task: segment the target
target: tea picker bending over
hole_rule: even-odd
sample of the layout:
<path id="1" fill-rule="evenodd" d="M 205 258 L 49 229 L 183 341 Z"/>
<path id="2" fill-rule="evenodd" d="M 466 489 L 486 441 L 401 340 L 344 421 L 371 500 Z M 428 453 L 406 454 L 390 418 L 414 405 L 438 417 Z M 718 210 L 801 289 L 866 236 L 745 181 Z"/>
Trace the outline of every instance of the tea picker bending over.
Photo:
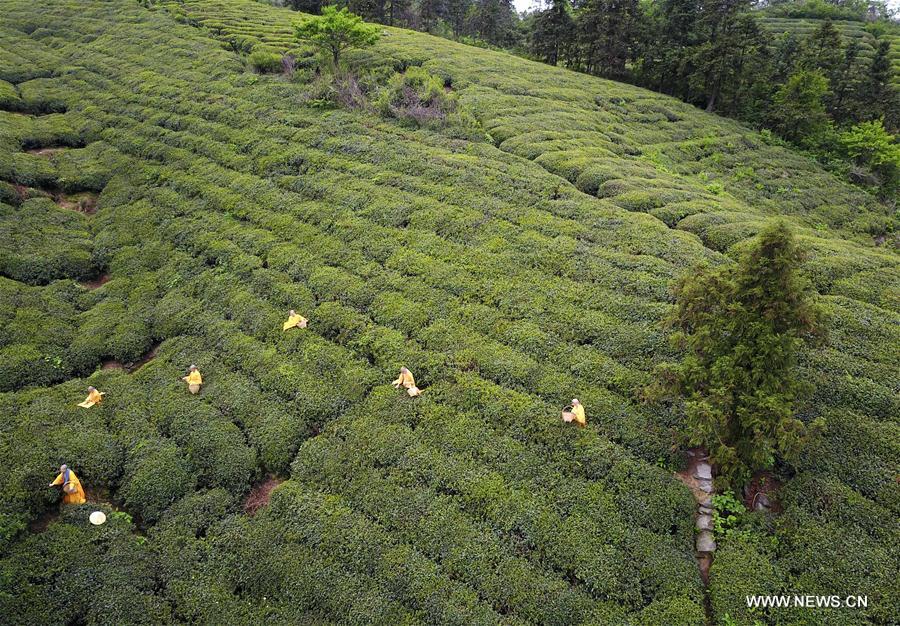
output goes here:
<path id="1" fill-rule="evenodd" d="M 401 385 L 406 389 L 409 396 L 414 397 L 420 395 L 421 392 L 416 385 L 413 375 L 406 367 L 401 367 L 399 377 L 392 383 L 395 388 L 399 388 Z"/>
<path id="2" fill-rule="evenodd" d="M 287 321 L 284 322 L 283 327 L 283 331 L 286 331 L 292 328 L 307 328 L 308 320 L 291 309 Z"/>
<path id="3" fill-rule="evenodd" d="M 85 494 L 80 481 L 73 470 L 70 470 L 64 463 L 60 468 L 60 472 L 56 479 L 47 486 L 61 486 L 64 493 L 63 504 L 81 504 L 86 502 Z"/>
<path id="4" fill-rule="evenodd" d="M 189 369 L 189 372 L 187 376 L 183 377 L 183 380 L 187 382 L 190 393 L 194 394 L 198 393 L 203 382 L 202 377 L 196 365 L 192 364 Z"/>
<path id="5" fill-rule="evenodd" d="M 574 421 L 579 427 L 584 427 L 586 423 L 585 409 L 578 399 L 573 399 L 570 406 L 566 406 L 562 413 L 562 418 L 564 422 L 569 423 Z"/>
<path id="6" fill-rule="evenodd" d="M 82 402 L 77 405 L 80 407 L 89 408 L 102 401 L 102 397 L 106 393 L 97 391 L 95 387 L 89 385 L 88 390 L 88 395 L 86 399 Z"/>

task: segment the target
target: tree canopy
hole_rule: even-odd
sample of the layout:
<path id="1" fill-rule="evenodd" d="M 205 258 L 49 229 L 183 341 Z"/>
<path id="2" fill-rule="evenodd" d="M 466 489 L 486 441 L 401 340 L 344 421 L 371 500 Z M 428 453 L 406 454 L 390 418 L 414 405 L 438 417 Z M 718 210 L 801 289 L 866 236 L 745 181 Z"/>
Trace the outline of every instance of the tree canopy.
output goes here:
<path id="1" fill-rule="evenodd" d="M 341 54 L 348 49 L 365 47 L 373 45 L 380 37 L 379 28 L 375 25 L 364 23 L 360 17 L 349 12 L 346 8 L 340 9 L 334 6 L 328 6 L 322 9 L 322 16 L 310 16 L 295 26 L 295 35 L 299 41 L 312 43 L 328 55 L 335 71 L 340 67 Z"/>
<path id="2" fill-rule="evenodd" d="M 794 369 L 801 346 L 817 337 L 819 325 L 818 314 L 798 269 L 805 255 L 783 221 L 766 227 L 743 253 L 738 263 L 715 269 L 700 267 L 680 279 L 675 286 L 676 306 L 670 321 L 676 330 L 670 339 L 686 352 L 680 363 L 661 365 L 658 391 L 673 393 L 683 400 L 685 415 L 684 436 L 691 445 L 704 445 L 728 482 L 743 483 L 753 471 L 771 468 L 778 456 L 790 460 L 797 455 L 808 433 L 805 424 L 794 416 L 795 404 L 805 387 Z"/>

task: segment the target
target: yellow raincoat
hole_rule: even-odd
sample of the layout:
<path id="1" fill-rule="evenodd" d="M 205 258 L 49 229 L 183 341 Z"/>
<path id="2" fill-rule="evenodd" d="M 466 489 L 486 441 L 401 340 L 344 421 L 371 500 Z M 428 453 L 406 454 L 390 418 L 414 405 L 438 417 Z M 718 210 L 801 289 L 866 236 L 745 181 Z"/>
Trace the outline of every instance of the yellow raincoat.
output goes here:
<path id="1" fill-rule="evenodd" d="M 413 376 L 409 370 L 401 370 L 399 377 L 394 381 L 392 383 L 394 387 L 398 388 L 402 385 L 404 388 L 409 389 L 415 387 L 416 384 Z"/>
<path id="2" fill-rule="evenodd" d="M 63 501 L 64 504 L 81 504 L 86 502 L 86 497 L 80 481 L 73 470 L 67 469 L 68 481 L 74 485 L 76 489 L 75 492 L 70 494 L 63 491 L 64 496 Z M 64 477 L 62 473 L 60 473 L 53 482 L 52 485 L 64 485 Z"/>
<path id="3" fill-rule="evenodd" d="M 574 420 L 578 425 L 582 427 L 586 425 L 586 419 L 584 407 L 580 403 L 572 406 L 572 410 L 571 412 L 575 415 Z"/>
<path id="4" fill-rule="evenodd" d="M 304 328 L 307 326 L 308 320 L 302 316 L 298 314 L 294 314 L 289 316 L 287 320 L 283 325 L 283 331 L 296 327 L 300 328 Z"/>
<path id="5" fill-rule="evenodd" d="M 95 389 L 89 391 L 87 398 L 82 402 L 77 405 L 84 408 L 89 408 L 102 401 L 102 396 L 105 395 L 105 392 L 100 392 Z"/>
<path id="6" fill-rule="evenodd" d="M 190 385 L 202 385 L 202 377 L 199 370 L 192 370 L 188 375 L 182 378 Z"/>

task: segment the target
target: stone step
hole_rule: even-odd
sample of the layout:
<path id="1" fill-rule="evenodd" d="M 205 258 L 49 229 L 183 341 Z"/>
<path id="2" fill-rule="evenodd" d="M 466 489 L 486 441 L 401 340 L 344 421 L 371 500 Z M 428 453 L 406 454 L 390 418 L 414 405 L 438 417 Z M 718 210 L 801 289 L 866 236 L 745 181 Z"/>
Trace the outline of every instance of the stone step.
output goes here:
<path id="1" fill-rule="evenodd" d="M 705 553 L 714 552 L 716 549 L 716 544 L 712 532 L 705 530 L 700 532 L 696 541 L 696 548 L 697 552 Z"/>
<path id="2" fill-rule="evenodd" d="M 713 521 L 711 515 L 699 515 L 696 520 L 696 528 L 701 531 L 711 531 L 713 528 Z"/>
<path id="3" fill-rule="evenodd" d="M 712 480 L 712 467 L 707 463 L 701 463 L 696 466 L 694 474 L 695 478 L 703 480 Z"/>

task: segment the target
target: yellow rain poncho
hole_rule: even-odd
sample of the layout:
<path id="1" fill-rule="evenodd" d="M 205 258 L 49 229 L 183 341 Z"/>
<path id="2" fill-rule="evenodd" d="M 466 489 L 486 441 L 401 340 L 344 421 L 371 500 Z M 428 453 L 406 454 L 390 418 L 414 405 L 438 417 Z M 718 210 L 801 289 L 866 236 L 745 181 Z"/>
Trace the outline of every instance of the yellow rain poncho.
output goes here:
<path id="1" fill-rule="evenodd" d="M 407 368 L 403 367 L 400 372 L 399 377 L 394 381 L 392 383 L 395 388 L 402 386 L 406 389 L 409 396 L 414 397 L 418 396 L 421 393 L 415 382 L 413 375 Z"/>
<path id="2" fill-rule="evenodd" d="M 572 407 L 572 412 L 574 415 L 574 420 L 578 425 L 582 427 L 586 425 L 586 419 L 584 407 L 579 403 L 575 403 Z"/>
<path id="3" fill-rule="evenodd" d="M 416 385 L 414 378 L 411 372 L 407 368 L 402 368 L 399 377 L 394 381 L 392 383 L 395 388 L 402 386 L 407 389 L 415 387 Z"/>
<path id="4" fill-rule="evenodd" d="M 308 321 L 307 319 L 300 315 L 292 312 L 292 313 L 284 323 L 283 326 L 283 331 L 286 331 L 292 328 L 306 328 Z"/>
<path id="5" fill-rule="evenodd" d="M 192 368 L 187 376 L 183 377 L 183 379 L 188 385 L 189 390 L 193 395 L 198 393 L 203 382 L 202 377 L 198 369 Z"/>
<path id="6" fill-rule="evenodd" d="M 69 476 L 65 476 L 61 472 L 51 484 L 52 486 L 61 485 L 65 486 L 67 482 L 73 485 L 75 489 L 73 493 L 66 493 L 65 488 L 63 491 L 64 495 L 63 500 L 63 504 L 81 504 L 86 502 L 86 497 L 80 481 L 73 470 L 67 469 L 65 473 Z"/>
<path id="7" fill-rule="evenodd" d="M 100 392 L 93 388 L 90 388 L 87 398 L 82 402 L 77 405 L 80 407 L 89 408 L 102 401 L 102 396 L 105 395 L 105 392 Z"/>

